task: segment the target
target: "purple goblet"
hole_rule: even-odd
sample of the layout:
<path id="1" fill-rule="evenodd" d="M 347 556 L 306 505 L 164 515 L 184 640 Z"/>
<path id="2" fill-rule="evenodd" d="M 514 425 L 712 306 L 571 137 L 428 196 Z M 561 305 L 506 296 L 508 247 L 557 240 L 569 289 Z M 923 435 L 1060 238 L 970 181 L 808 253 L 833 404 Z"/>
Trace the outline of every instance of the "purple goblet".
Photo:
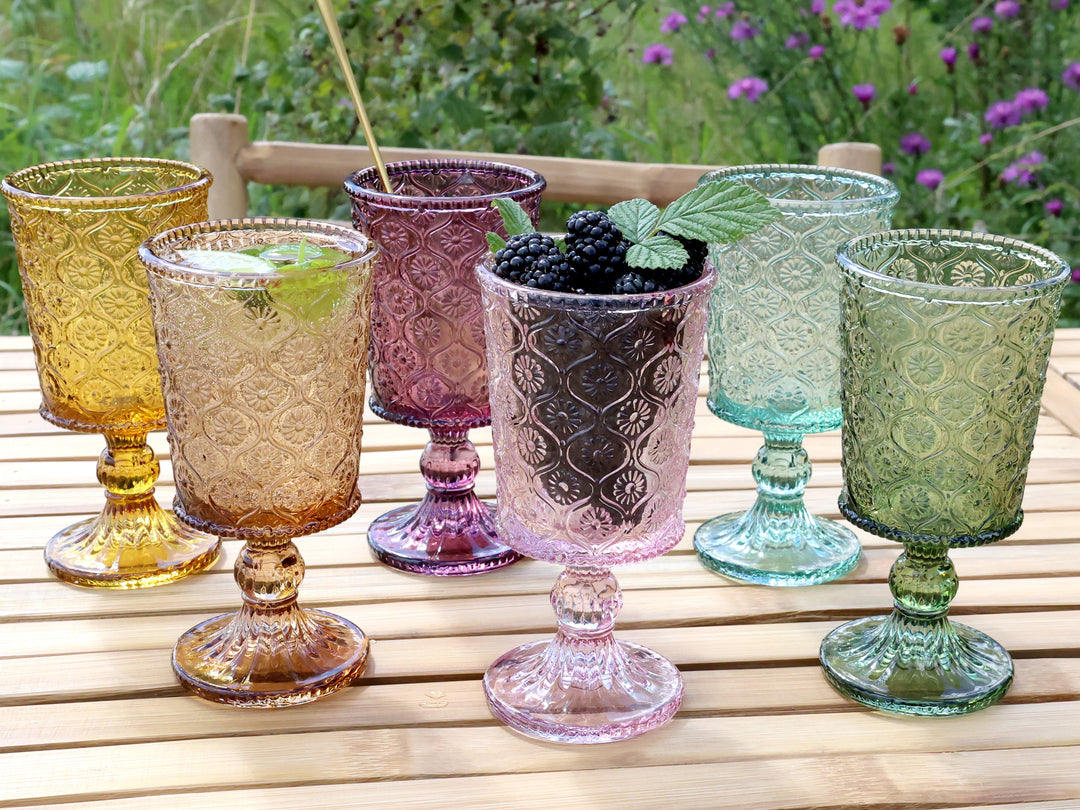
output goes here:
<path id="1" fill-rule="evenodd" d="M 520 559 L 497 535 L 491 507 L 477 500 L 473 486 L 480 462 L 467 431 L 491 423 L 480 296 L 474 269 L 488 250 L 485 235 L 489 230 L 505 234 L 500 213 L 492 204 L 497 197 L 516 200 L 536 223 L 545 180 L 536 172 L 499 163 L 459 160 L 428 160 L 391 163 L 386 167 L 395 193 L 385 193 L 374 167 L 354 173 L 344 183 L 352 200 L 353 224 L 375 240 L 382 250 L 375 272 L 370 359 L 373 411 L 387 420 L 430 430 L 430 439 L 419 465 L 428 490 L 421 503 L 397 508 L 377 518 L 368 529 L 368 542 L 377 558 L 395 568 L 427 575 L 469 575 L 501 567 Z"/>
<path id="2" fill-rule="evenodd" d="M 566 566 L 550 594 L 558 626 L 554 639 L 524 644 L 501 657 L 485 672 L 484 689 L 494 716 L 527 735 L 563 742 L 600 743 L 636 736 L 664 723 L 678 710 L 683 694 L 682 679 L 673 663 L 647 648 L 613 638 L 612 628 L 623 598 L 609 567 L 659 556 L 679 542 L 684 532 L 682 509 L 710 292 L 716 277 L 711 267 L 693 284 L 658 294 L 590 296 L 534 290 L 504 281 L 482 266 L 478 271 L 484 302 L 501 536 L 522 555 Z"/>

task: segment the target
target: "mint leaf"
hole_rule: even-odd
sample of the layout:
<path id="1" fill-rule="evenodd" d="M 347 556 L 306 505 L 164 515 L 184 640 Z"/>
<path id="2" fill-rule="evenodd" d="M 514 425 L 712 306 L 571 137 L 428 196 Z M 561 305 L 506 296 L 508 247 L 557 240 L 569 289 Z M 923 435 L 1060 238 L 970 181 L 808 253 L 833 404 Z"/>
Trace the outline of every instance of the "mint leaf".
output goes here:
<path id="1" fill-rule="evenodd" d="M 676 269 L 686 264 L 689 259 L 687 251 L 672 237 L 662 234 L 656 234 L 636 244 L 632 244 L 627 251 L 626 261 L 629 266 L 645 269 L 657 269 L 661 268 Z"/>
<path id="2" fill-rule="evenodd" d="M 707 182 L 691 190 L 670 204 L 662 215 L 658 224 L 659 228 L 672 234 L 713 243 L 733 242 L 779 218 L 780 214 L 763 195 L 745 185 L 729 181 Z"/>
<path id="3" fill-rule="evenodd" d="M 492 204 L 500 211 L 508 236 L 530 233 L 536 231 L 529 216 L 525 211 L 516 201 L 506 198 L 496 198 Z"/>
<path id="4" fill-rule="evenodd" d="M 607 213 L 609 218 L 619 229 L 628 240 L 635 243 L 641 243 L 655 232 L 661 217 L 660 209 L 649 201 L 638 198 L 620 202 L 610 208 Z"/>
<path id="5" fill-rule="evenodd" d="M 494 254 L 506 246 L 506 241 L 499 234 L 492 232 L 487 232 L 485 235 L 486 241 L 490 251 Z"/>

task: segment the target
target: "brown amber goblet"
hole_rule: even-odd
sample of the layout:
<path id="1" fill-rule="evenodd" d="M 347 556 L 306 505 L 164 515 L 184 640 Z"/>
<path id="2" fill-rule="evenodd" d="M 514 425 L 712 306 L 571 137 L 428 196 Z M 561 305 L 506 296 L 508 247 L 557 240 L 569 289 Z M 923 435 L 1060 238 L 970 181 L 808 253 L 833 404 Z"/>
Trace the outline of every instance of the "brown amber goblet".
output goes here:
<path id="1" fill-rule="evenodd" d="M 106 490 L 106 508 L 97 516 L 77 523 L 56 534 L 45 547 L 45 561 L 59 578 L 80 585 L 119 588 L 145 587 L 170 582 L 211 565 L 219 554 L 219 540 L 183 525 L 157 504 L 153 494 L 160 466 L 146 440 L 147 432 L 165 427 L 164 412 L 145 273 L 135 253 L 142 240 L 159 231 L 205 219 L 210 175 L 199 167 L 175 161 L 137 158 L 107 158 L 49 163 L 9 174 L 0 187 L 7 200 L 43 400 L 39 411 L 46 420 L 68 430 L 103 433 L 107 446 L 97 465 L 97 477 Z"/>
<path id="2" fill-rule="evenodd" d="M 202 223 L 165 232 L 145 242 L 139 253 L 149 271 L 153 317 L 157 336 L 177 493 L 174 508 L 183 521 L 202 530 L 247 541 L 234 566 L 244 603 L 238 611 L 214 617 L 184 633 L 175 646 L 172 663 L 181 683 L 203 698 L 239 706 L 276 707 L 308 702 L 343 687 L 364 670 L 368 645 L 364 634 L 354 624 L 325 611 L 301 608 L 296 601 L 305 566 L 291 538 L 317 532 L 348 519 L 361 504 L 358 482 L 372 271 L 377 250 L 367 237 L 343 227 L 291 219 L 244 219 Z M 206 270 L 190 266 L 190 251 L 262 249 L 264 257 L 277 246 L 283 254 L 295 249 L 331 249 L 348 257 L 332 266 L 302 270 Z"/>

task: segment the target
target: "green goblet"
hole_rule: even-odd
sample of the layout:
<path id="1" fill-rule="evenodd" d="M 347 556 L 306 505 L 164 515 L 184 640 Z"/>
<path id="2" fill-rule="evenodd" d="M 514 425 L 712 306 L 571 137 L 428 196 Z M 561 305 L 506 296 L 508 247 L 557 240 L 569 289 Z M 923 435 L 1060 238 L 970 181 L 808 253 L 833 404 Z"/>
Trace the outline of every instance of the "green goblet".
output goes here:
<path id="1" fill-rule="evenodd" d="M 844 487 L 838 504 L 845 517 L 864 530 L 905 544 L 888 578 L 896 605 L 891 615 L 863 618 L 840 626 L 824 639 L 819 656 L 828 681 L 843 694 L 878 710 L 914 715 L 953 715 L 973 712 L 1000 700 L 1014 677 L 1011 657 L 996 641 L 970 627 L 948 621 L 947 611 L 959 583 L 948 550 L 992 543 L 1015 532 L 1022 520 L 1021 504 L 1062 290 L 1071 272 L 1063 260 L 1048 251 L 1010 238 L 958 231 L 908 229 L 859 237 L 840 248 Z"/>

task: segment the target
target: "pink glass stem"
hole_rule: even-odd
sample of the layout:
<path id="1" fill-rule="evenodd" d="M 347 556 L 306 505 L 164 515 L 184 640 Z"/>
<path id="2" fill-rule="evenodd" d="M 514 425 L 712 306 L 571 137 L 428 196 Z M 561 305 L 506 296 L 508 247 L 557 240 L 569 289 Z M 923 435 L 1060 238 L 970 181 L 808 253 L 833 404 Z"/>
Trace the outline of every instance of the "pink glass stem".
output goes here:
<path id="1" fill-rule="evenodd" d="M 519 555 L 502 544 L 497 535 L 492 507 L 479 501 L 474 491 L 474 481 L 480 466 L 478 456 L 466 430 L 453 428 L 431 428 L 430 439 L 421 456 L 420 469 L 427 485 L 427 493 L 421 503 L 392 510 L 373 522 L 368 533 L 369 543 L 376 558 L 390 566 L 415 573 L 434 575 L 461 575 L 478 573 L 505 565 L 519 559 Z"/>

